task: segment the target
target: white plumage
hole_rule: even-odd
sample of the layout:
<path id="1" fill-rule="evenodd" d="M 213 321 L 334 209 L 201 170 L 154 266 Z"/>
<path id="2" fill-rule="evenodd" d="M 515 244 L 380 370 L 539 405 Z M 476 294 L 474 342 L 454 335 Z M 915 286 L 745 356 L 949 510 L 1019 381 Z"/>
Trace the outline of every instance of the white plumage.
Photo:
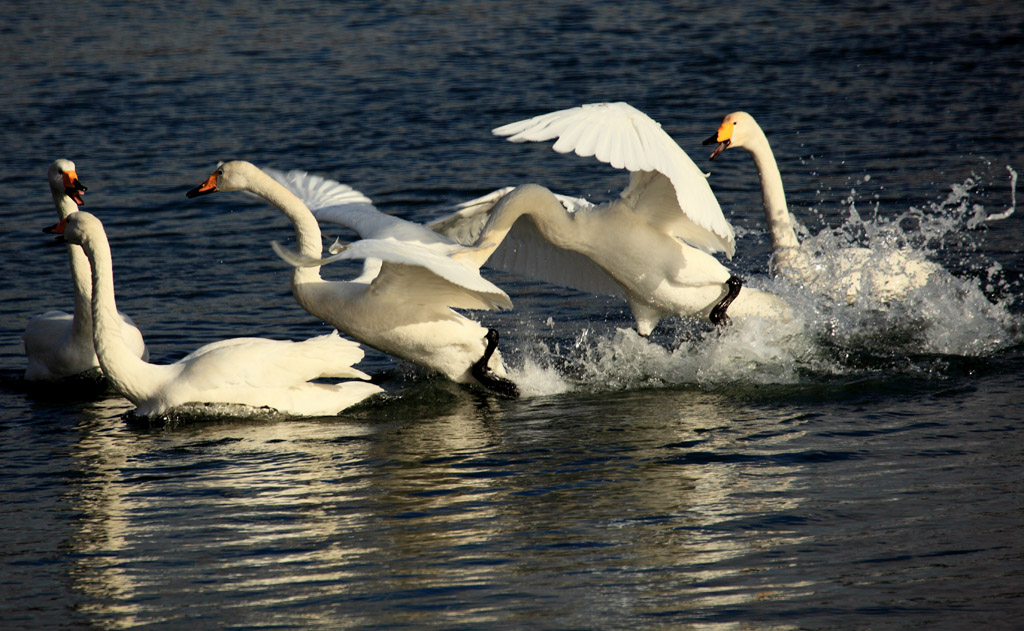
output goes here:
<path id="1" fill-rule="evenodd" d="M 163 365 L 150 364 L 135 356 L 122 339 L 115 303 L 110 249 L 102 224 L 94 215 L 80 211 L 69 218 L 64 232 L 66 240 L 82 247 L 91 264 L 93 331 L 94 343 L 102 369 L 114 388 L 133 403 L 140 415 L 157 415 L 188 403 L 220 403 L 272 409 L 282 413 L 306 416 L 333 415 L 379 392 L 381 388 L 364 380 L 339 383 L 311 383 L 312 379 L 325 378 L 369 379 L 367 375 L 351 366 L 362 359 L 363 352 L 356 343 L 341 338 L 334 333 L 299 342 L 251 338 L 234 338 L 205 345 L 173 364 Z"/>
<path id="2" fill-rule="evenodd" d="M 735 112 L 726 116 L 715 135 L 706 140 L 705 144 L 719 143 L 711 155 L 712 160 L 731 147 L 742 147 L 752 155 L 759 173 L 765 217 L 773 249 L 773 271 L 778 275 L 802 284 L 809 289 L 838 301 L 853 303 L 859 296 L 870 295 L 884 303 L 904 297 L 909 291 L 924 286 L 940 266 L 906 249 L 887 249 L 876 251 L 861 247 L 849 247 L 830 252 L 824 257 L 815 257 L 798 240 L 794 227 L 795 221 L 788 209 L 781 175 L 766 135 L 752 116 L 745 112 Z"/>
<path id="3" fill-rule="evenodd" d="M 479 275 L 478 268 L 455 263 L 449 256 L 470 250 L 417 225 L 378 212 L 364 197 L 348 188 L 302 172 L 276 173 L 284 184 L 246 161 L 235 161 L 222 164 L 203 184 L 188 192 L 189 197 L 220 191 L 246 190 L 266 199 L 284 213 L 295 227 L 298 255 L 303 261 L 318 260 L 322 253 L 321 232 L 315 216 L 299 196 L 305 194 L 320 214 L 329 213 L 374 241 L 351 248 L 348 257 L 365 259 L 362 275 L 349 281 L 328 281 L 321 278 L 318 267 L 295 266 L 292 277 L 293 294 L 303 308 L 353 338 L 380 351 L 437 371 L 458 383 L 477 383 L 507 395 L 516 391 L 495 348 L 497 335 L 452 308 L 492 309 L 512 307 L 507 294 Z"/>
<path id="4" fill-rule="evenodd" d="M 91 283 L 88 259 L 78 246 L 68 244 L 67 249 L 74 291 L 74 310 L 71 314 L 55 309 L 31 318 L 23 335 L 23 341 L 28 364 L 23 377 L 28 381 L 51 381 L 74 376 L 98 376 L 100 365 L 93 346 L 91 303 Z M 79 180 L 75 165 L 71 160 L 59 159 L 51 164 L 48 171 L 49 186 L 60 221 L 64 221 L 72 214 L 78 211 L 83 199 L 81 193 L 86 190 Z M 148 353 L 141 333 L 129 316 L 119 313 L 124 341 L 137 357 L 148 359 Z"/>
<path id="5" fill-rule="evenodd" d="M 725 218 L 704 174 L 657 122 L 626 102 L 590 104 L 547 114 L 495 128 L 493 133 L 514 142 L 557 140 L 552 148 L 559 153 L 575 153 L 583 158 L 593 156 L 601 161 L 631 173 L 629 185 L 620 196 L 655 226 L 695 247 L 711 252 L 723 252 L 731 258 L 735 249 L 734 230 Z M 653 189 L 667 185 L 674 191 L 675 204 L 668 199 L 648 200 L 644 197 Z"/>
<path id="6" fill-rule="evenodd" d="M 648 336 L 661 318 L 676 314 L 724 321 L 726 307 L 730 316 L 792 317 L 788 306 L 777 297 L 748 288 L 735 293 L 740 281 L 710 253 L 721 252 L 731 257 L 735 247 L 734 231 L 725 219 L 705 177 L 680 147 L 651 119 L 626 103 L 603 103 L 572 108 L 499 127 L 493 131 L 514 141 L 557 139 L 554 150 L 594 156 L 614 166 L 631 169 L 630 183 L 617 200 L 596 206 L 584 200 L 557 195 L 540 186 L 532 184 L 498 191 L 455 207 L 455 212 L 428 224 L 432 228 L 476 249 L 465 256 L 482 264 L 595 293 L 624 296 L 631 306 L 638 332 Z"/>

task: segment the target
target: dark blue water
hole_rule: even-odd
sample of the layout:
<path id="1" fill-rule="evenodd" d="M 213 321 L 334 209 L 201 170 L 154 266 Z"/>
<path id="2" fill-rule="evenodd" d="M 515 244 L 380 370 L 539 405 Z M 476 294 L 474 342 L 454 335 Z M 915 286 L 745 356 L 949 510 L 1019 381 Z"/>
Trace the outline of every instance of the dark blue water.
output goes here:
<path id="1" fill-rule="evenodd" d="M 981 224 L 976 219 L 1014 207 L 1010 176 L 1024 165 L 1023 9 L 1011 3 L 745 3 L 353 3 L 21 3 L 0 7 L 0 249 L 0 627 L 15 629 L 977 629 L 1016 629 L 1024 612 L 1024 348 L 1021 331 L 1024 214 Z M 371 350 L 360 367 L 375 374 L 397 368 L 385 398 L 333 418 L 296 420 L 247 418 L 139 420 L 116 394 L 26 388 L 20 336 L 31 315 L 72 305 L 65 253 L 38 230 L 55 220 L 44 177 L 52 159 L 71 158 L 88 190 L 85 207 L 103 219 L 112 243 L 119 306 L 140 324 L 156 363 L 170 362 L 207 342 L 240 335 L 302 340 L 328 329 L 297 306 L 269 241 L 291 242 L 292 230 L 276 210 L 239 193 L 184 199 L 222 158 L 319 172 L 361 189 L 387 212 L 421 221 L 441 216 L 443 207 L 509 184 L 537 181 L 558 192 L 606 200 L 625 186 L 625 176 L 602 164 L 493 137 L 491 127 L 581 103 L 626 100 L 659 121 L 704 170 L 739 236 L 733 267 L 752 284 L 785 295 L 809 325 L 803 331 L 752 325 L 721 331 L 670 318 L 647 341 L 635 336 L 625 304 L 486 270 L 514 299 L 513 312 L 475 314 L 503 331 L 503 350 L 526 397 L 502 401 L 427 377 Z M 739 150 L 711 163 L 701 142 L 738 108 L 753 112 L 770 137 L 806 241 L 852 240 L 880 251 L 894 238 L 938 262 L 953 276 L 896 305 L 829 305 L 766 276 L 769 249 L 754 166 Z"/>

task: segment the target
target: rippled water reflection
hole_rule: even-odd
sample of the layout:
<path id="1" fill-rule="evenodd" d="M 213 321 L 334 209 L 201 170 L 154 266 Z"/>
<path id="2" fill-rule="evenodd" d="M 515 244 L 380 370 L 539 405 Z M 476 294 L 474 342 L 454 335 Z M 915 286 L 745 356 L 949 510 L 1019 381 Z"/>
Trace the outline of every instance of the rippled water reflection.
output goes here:
<path id="1" fill-rule="evenodd" d="M 1016 421 L 996 421 L 1017 402 L 984 411 L 993 419 L 970 425 L 961 421 L 977 409 L 922 416 L 911 395 L 898 396 L 865 417 L 866 391 L 832 406 L 828 415 L 776 405 L 774 396 L 742 403 L 692 390 L 629 393 L 585 399 L 567 396 L 498 403 L 443 388 L 422 393 L 434 413 L 423 419 L 417 400 L 367 408 L 348 421 L 228 422 L 146 430 L 125 428 L 111 406 L 87 406 L 68 453 L 76 481 L 63 499 L 76 515 L 66 543 L 68 568 L 83 614 L 111 629 L 180 618 L 184 600 L 188 619 L 229 621 L 236 626 L 299 628 L 548 625 L 554 628 L 603 628 L 610 621 L 633 620 L 648 628 L 718 628 L 734 617 L 764 616 L 765 628 L 810 628 L 857 614 L 872 619 L 858 592 L 883 593 L 879 615 L 941 620 L 950 606 L 987 615 L 1012 604 L 997 589 L 983 608 L 957 592 L 961 574 L 980 563 L 992 569 L 1016 557 L 1014 529 L 987 523 L 988 500 L 976 500 L 969 515 L 962 511 L 965 489 L 998 479 L 999 468 L 1020 467 L 1019 449 L 992 450 L 989 434 L 1015 431 Z M 1020 496 L 1008 478 L 992 497 Z M 963 529 L 976 529 L 981 541 L 963 541 Z"/>

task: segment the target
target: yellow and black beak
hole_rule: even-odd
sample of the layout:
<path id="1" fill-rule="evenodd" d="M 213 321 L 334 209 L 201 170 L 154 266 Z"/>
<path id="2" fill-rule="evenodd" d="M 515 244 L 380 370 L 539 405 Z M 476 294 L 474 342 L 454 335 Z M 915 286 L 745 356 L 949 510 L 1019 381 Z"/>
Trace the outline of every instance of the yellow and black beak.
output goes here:
<path id="1" fill-rule="evenodd" d="M 707 145 L 715 143 L 719 143 L 710 155 L 710 159 L 713 160 L 716 158 L 732 144 L 732 135 L 735 124 L 730 122 L 723 122 L 716 133 L 701 143 Z"/>
<path id="2" fill-rule="evenodd" d="M 65 193 L 80 207 L 84 205 L 84 201 L 81 195 L 87 189 L 80 181 L 74 170 L 62 172 L 63 183 L 65 188 Z"/>
<path id="3" fill-rule="evenodd" d="M 217 188 L 219 172 L 215 172 L 205 181 L 200 185 L 190 190 L 186 194 L 186 198 L 192 198 L 211 193 L 216 192 Z"/>

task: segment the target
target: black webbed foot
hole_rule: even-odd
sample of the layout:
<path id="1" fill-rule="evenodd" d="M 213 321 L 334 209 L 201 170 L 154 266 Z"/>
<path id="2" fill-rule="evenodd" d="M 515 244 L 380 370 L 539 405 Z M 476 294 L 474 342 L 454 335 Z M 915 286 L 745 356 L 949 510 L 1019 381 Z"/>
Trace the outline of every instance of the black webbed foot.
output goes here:
<path id="1" fill-rule="evenodd" d="M 733 275 L 727 281 L 728 289 L 727 293 L 715 307 L 710 312 L 709 318 L 712 323 L 718 326 L 724 326 L 730 322 L 726 312 L 728 308 L 739 293 L 742 287 L 742 281 L 737 276 Z"/>
<path id="2" fill-rule="evenodd" d="M 517 398 L 520 394 L 517 386 L 511 380 L 495 375 L 488 365 L 498 343 L 499 335 L 495 329 L 489 329 L 486 335 L 487 345 L 483 355 L 472 367 L 471 372 L 480 384 L 499 395 L 511 398 Z"/>

